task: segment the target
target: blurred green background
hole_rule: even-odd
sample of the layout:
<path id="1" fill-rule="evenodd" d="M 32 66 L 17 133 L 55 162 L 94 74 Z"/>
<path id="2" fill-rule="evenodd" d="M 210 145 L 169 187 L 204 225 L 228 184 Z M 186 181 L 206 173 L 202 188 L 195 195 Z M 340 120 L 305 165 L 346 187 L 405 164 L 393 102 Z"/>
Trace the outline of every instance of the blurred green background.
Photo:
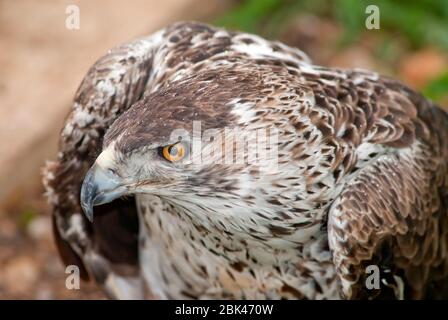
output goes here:
<path id="1" fill-rule="evenodd" d="M 317 64 L 345 67 L 369 67 L 387 75 L 399 78 L 411 86 L 422 91 L 425 95 L 441 104 L 447 104 L 448 86 L 448 69 L 447 65 L 448 45 L 448 0 L 421 0 L 417 1 L 399 0 L 378 0 L 374 1 L 356 0 L 243 0 L 230 10 L 214 21 L 217 25 L 258 34 L 273 39 L 279 39 L 306 51 Z M 380 30 L 367 30 L 365 23 L 367 16 L 366 7 L 372 4 L 377 5 L 380 12 Z"/>

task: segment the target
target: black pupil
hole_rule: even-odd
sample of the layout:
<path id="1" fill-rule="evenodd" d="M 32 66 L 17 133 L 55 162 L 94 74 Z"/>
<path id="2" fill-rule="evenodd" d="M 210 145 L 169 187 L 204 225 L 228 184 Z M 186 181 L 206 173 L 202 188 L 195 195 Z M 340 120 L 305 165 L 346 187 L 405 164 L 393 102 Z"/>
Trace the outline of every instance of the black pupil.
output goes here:
<path id="1" fill-rule="evenodd" d="M 173 146 L 169 148 L 169 154 L 172 156 L 176 156 L 178 154 L 178 150 L 176 146 Z"/>

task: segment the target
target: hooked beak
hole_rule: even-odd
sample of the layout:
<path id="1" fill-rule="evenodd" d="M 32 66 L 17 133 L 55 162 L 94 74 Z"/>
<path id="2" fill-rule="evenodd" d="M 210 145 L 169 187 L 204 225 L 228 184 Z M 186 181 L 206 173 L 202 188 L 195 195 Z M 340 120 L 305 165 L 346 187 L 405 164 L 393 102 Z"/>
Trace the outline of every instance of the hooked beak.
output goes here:
<path id="1" fill-rule="evenodd" d="M 96 164 L 90 168 L 85 177 L 82 185 L 80 198 L 81 202 L 81 206 L 87 218 L 92 222 L 93 220 L 93 206 L 108 203 L 126 194 L 127 190 L 126 186 L 119 181 L 119 178 L 112 173 L 105 170 Z"/>

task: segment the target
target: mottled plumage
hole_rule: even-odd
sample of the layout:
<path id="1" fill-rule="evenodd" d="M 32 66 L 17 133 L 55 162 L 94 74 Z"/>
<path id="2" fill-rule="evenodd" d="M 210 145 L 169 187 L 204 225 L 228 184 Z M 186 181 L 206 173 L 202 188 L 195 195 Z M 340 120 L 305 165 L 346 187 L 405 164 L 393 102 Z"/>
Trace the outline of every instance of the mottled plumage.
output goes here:
<path id="1" fill-rule="evenodd" d="M 197 23 L 176 23 L 150 36 L 113 49 L 92 66 L 76 93 L 74 104 L 61 133 L 58 161 L 47 164 L 44 181 L 53 210 L 54 229 L 59 250 L 66 263 L 79 265 L 84 278 L 93 277 L 112 298 L 144 298 L 150 293 L 157 298 L 295 298 L 322 299 L 390 297 L 420 298 L 440 297 L 446 294 L 448 268 L 448 115 L 420 95 L 398 82 L 368 71 L 327 68 L 313 65 L 307 56 L 299 50 L 252 35 L 232 32 Z M 202 131 L 213 127 L 219 131 L 227 127 L 245 130 L 275 129 L 278 134 L 278 170 L 262 170 L 255 164 L 200 164 L 169 163 L 156 151 L 175 142 L 170 134 L 175 129 L 193 130 L 193 121 L 200 121 Z M 381 290 L 369 290 L 365 288 L 366 267 L 373 264 L 393 277 L 382 282 Z M 95 218 L 91 224 L 83 214 L 83 209 Z"/>

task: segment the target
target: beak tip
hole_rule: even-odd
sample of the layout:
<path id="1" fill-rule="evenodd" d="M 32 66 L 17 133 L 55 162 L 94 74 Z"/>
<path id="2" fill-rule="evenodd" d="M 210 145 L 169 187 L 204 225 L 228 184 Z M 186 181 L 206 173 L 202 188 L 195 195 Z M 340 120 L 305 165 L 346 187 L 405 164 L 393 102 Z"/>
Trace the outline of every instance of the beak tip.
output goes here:
<path id="1" fill-rule="evenodd" d="M 86 176 L 82 185 L 80 197 L 80 203 L 83 211 L 85 215 L 90 222 L 93 222 L 93 199 L 94 197 L 96 192 L 96 188 L 93 182 L 92 183 L 93 178 L 92 169 L 87 172 Z"/>
<path id="2" fill-rule="evenodd" d="M 88 203 L 81 201 L 81 207 L 84 214 L 88 220 L 92 223 L 93 221 L 94 216 L 93 211 L 93 207 L 92 203 Z"/>
<path id="3" fill-rule="evenodd" d="M 87 173 L 82 184 L 80 194 L 80 205 L 87 219 L 93 223 L 94 213 L 93 207 L 99 205 L 111 202 L 111 201 L 122 196 L 126 190 L 102 169 L 94 164 Z"/>
<path id="4" fill-rule="evenodd" d="M 83 207 L 83 210 L 86 217 L 89 221 L 91 223 L 93 223 L 94 216 L 93 213 L 93 208 L 91 207 L 85 208 L 87 207 Z"/>

